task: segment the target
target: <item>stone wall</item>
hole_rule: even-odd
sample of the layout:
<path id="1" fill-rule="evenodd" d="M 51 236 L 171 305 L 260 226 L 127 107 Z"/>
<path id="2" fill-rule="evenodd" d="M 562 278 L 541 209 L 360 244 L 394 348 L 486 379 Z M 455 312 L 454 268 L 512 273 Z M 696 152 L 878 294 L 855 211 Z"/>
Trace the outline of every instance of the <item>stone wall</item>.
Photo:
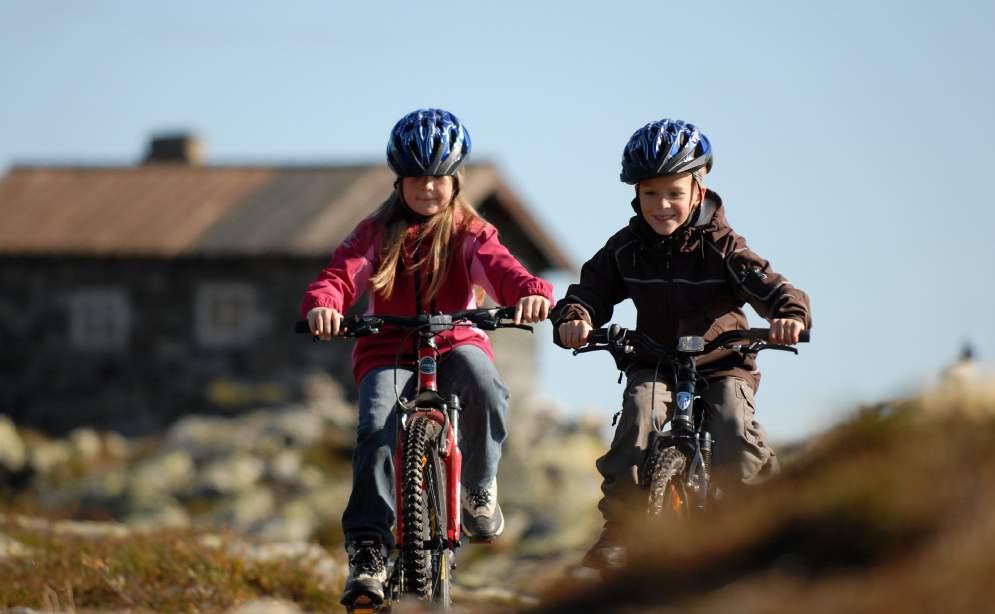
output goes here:
<path id="1" fill-rule="evenodd" d="M 300 397 L 304 376 L 315 370 L 330 372 L 341 381 L 349 399 L 355 395 L 351 372 L 351 342 L 315 343 L 292 332 L 303 290 L 327 261 L 273 257 L 194 259 L 97 259 L 82 257 L 3 257 L 0 267 L 0 411 L 16 421 L 59 434 L 78 426 L 89 425 L 135 435 L 156 432 L 179 416 L 190 413 L 230 413 L 291 402 Z M 495 335 L 501 371 L 518 398 L 529 395 L 533 384 L 536 339 L 515 331 L 500 331 Z M 233 327 L 213 329 L 203 321 L 212 319 Z"/>

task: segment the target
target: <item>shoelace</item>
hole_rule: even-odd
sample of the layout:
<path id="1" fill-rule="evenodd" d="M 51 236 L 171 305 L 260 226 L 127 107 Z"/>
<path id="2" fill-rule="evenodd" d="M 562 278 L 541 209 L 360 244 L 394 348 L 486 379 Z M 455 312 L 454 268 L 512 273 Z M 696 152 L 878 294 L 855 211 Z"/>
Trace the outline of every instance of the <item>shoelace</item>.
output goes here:
<path id="1" fill-rule="evenodd" d="M 492 498 L 490 491 L 486 490 L 471 490 L 468 495 L 468 498 L 473 508 L 477 508 L 486 507 L 491 502 Z"/>
<path id="2" fill-rule="evenodd" d="M 381 550 L 379 546 L 359 546 L 349 561 L 357 573 L 362 573 L 372 575 L 376 575 L 383 571 L 385 567 Z"/>

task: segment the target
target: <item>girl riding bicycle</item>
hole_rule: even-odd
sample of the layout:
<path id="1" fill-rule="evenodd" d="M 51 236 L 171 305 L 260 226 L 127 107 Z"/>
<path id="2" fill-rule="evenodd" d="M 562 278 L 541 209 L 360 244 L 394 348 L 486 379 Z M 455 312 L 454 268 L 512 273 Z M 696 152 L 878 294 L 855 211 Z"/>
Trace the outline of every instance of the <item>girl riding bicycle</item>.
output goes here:
<path id="1" fill-rule="evenodd" d="M 387 147 L 387 162 L 397 176 L 394 191 L 375 213 L 360 223 L 334 252 L 330 263 L 308 287 L 301 308 L 313 334 L 326 341 L 339 333 L 343 315 L 369 288 L 368 313 L 399 315 L 460 311 L 477 305 L 476 286 L 503 305 L 516 305 L 516 322 L 537 322 L 547 318 L 553 286 L 528 272 L 499 241 L 496 229 L 479 217 L 461 195 L 464 173 L 462 167 L 472 147 L 468 131 L 452 113 L 438 109 L 421 109 L 403 116 L 392 129 Z M 394 546 L 391 528 L 395 521 L 395 483 L 392 460 L 396 434 L 396 390 L 409 397 L 413 386 L 413 338 L 387 331 L 357 340 L 353 355 L 353 368 L 359 391 L 359 418 L 353 462 L 353 487 L 342 521 L 349 558 L 349 575 L 341 602 L 348 605 L 361 594 L 382 602 L 386 553 Z M 460 445 L 463 455 L 463 528 L 470 537 L 487 540 L 502 533 L 504 520 L 497 498 L 496 476 L 504 438 L 509 394 L 493 364 L 493 353 L 487 336 L 479 329 L 462 327 L 438 335 L 440 389 L 458 394 L 463 404 Z M 401 369 L 393 369 L 399 352 Z"/>

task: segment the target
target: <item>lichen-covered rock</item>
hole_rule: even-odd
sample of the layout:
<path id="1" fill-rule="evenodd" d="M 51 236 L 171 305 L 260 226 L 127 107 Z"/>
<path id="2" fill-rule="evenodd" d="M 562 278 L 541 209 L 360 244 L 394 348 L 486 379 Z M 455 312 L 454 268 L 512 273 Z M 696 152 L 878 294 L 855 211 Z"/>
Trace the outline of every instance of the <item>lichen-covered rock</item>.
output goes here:
<path id="1" fill-rule="evenodd" d="M 82 461 L 91 461 L 99 457 L 102 451 L 102 445 L 100 437 L 94 429 L 86 428 L 79 428 L 72 431 L 69 436 L 69 444 L 74 455 Z"/>
<path id="2" fill-rule="evenodd" d="M 275 497 L 269 489 L 262 487 L 257 487 L 224 500 L 204 519 L 197 519 L 202 523 L 206 519 L 211 526 L 229 528 L 246 533 L 255 525 L 270 517 L 275 507 Z"/>
<path id="3" fill-rule="evenodd" d="M 20 542 L 5 535 L 0 532 L 0 562 L 7 558 L 26 556 L 30 555 L 32 550 Z"/>
<path id="4" fill-rule="evenodd" d="M 108 432 L 103 434 L 103 447 L 108 456 L 114 459 L 127 459 L 131 451 L 131 447 L 127 439 L 119 434 L 114 432 Z"/>
<path id="5" fill-rule="evenodd" d="M 218 459 L 206 465 L 197 477 L 192 490 L 196 493 L 213 495 L 217 494 L 224 495 L 243 492 L 253 487 L 263 475 L 266 467 L 264 462 L 257 457 L 244 452 L 228 457 Z"/>
<path id="6" fill-rule="evenodd" d="M 31 467 L 39 474 L 44 475 L 49 474 L 70 461 L 72 455 L 69 444 L 61 440 L 52 440 L 50 441 L 43 441 L 31 446 L 29 455 Z"/>
<path id="7" fill-rule="evenodd" d="M 6 415 L 0 414 L 0 469 L 13 473 L 21 471 L 26 465 L 28 456 L 25 444 L 15 428 L 14 424 Z"/>
<path id="8" fill-rule="evenodd" d="M 156 501 L 146 501 L 144 505 L 138 506 L 124 518 L 124 522 L 130 527 L 137 529 L 169 529 L 186 528 L 191 525 L 191 520 L 188 514 L 181 505 L 174 500 L 162 498 Z"/>
<path id="9" fill-rule="evenodd" d="M 187 489 L 192 485 L 195 475 L 194 461 L 189 453 L 183 450 L 174 450 L 155 456 L 140 463 L 131 476 L 130 482 L 136 490 L 148 490 L 166 493 L 175 493 Z"/>

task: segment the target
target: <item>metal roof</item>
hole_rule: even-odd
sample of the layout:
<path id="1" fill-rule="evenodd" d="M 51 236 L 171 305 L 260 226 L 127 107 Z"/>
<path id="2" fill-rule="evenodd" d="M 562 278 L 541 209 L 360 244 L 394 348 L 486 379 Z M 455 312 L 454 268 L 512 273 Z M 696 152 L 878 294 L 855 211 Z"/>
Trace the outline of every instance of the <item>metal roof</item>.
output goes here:
<path id="1" fill-rule="evenodd" d="M 275 254 L 325 258 L 358 222 L 373 211 L 392 190 L 394 176 L 384 165 L 274 166 L 205 166 L 182 164 L 151 164 L 121 167 L 49 166 L 15 166 L 0 181 L 0 254 L 39 255 L 61 254 L 170 257 Z M 543 268 L 572 269 L 572 263 L 490 164 L 476 164 L 468 167 L 465 193 L 471 203 L 501 208 L 501 218 L 510 219 L 544 261 Z"/>

